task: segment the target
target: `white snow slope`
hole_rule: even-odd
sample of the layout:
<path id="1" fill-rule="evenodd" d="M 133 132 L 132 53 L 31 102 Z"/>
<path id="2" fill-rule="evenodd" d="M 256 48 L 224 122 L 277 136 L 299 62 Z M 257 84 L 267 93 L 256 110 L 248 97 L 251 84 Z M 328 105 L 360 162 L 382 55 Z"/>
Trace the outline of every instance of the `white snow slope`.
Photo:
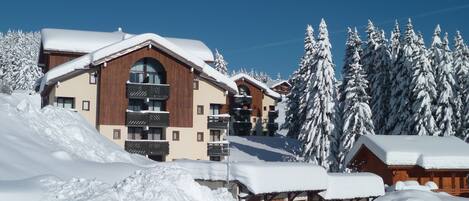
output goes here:
<path id="1" fill-rule="evenodd" d="M 0 168 L 0 200 L 42 200 L 46 201 L 51 200 L 75 201 L 80 200 L 126 200 L 130 201 L 139 200 L 177 201 L 208 200 L 233 200 L 230 194 L 223 189 L 212 191 L 208 188 L 198 185 L 186 171 L 174 165 L 153 162 L 141 156 L 129 154 L 100 134 L 77 113 L 63 109 L 50 106 L 40 109 L 38 95 L 29 95 L 25 93 L 17 93 L 12 95 L 0 94 Z"/>
<path id="2" fill-rule="evenodd" d="M 457 197 L 452 196 L 445 193 L 437 193 L 424 191 L 416 190 L 404 190 L 402 191 L 397 191 L 389 193 L 384 196 L 378 198 L 374 201 L 469 201 L 469 199 L 465 198 Z"/>

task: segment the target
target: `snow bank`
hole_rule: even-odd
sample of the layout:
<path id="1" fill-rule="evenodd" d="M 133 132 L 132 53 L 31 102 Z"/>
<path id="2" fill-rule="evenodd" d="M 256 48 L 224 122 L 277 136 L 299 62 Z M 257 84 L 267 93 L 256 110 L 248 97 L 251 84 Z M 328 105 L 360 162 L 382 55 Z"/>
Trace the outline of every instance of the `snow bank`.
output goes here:
<path id="1" fill-rule="evenodd" d="M 178 167 L 157 163 L 138 155 L 131 155 L 101 135 L 77 113 L 64 109 L 49 106 L 40 110 L 40 95 L 23 93 L 10 95 L 0 94 L 0 125 L 1 129 L 0 154 L 0 200 L 66 200 L 70 201 L 79 200 L 161 200 L 165 201 L 174 200 L 230 200 L 230 194 L 223 190 L 213 191 L 198 185 L 187 172 Z"/>
<path id="2" fill-rule="evenodd" d="M 277 99 L 281 99 L 281 95 L 276 92 L 272 90 L 265 84 L 244 73 L 239 73 L 231 77 L 231 78 L 233 81 L 241 79 L 245 79 L 247 80 L 258 87 L 264 90 L 266 94 L 272 97 Z"/>
<path id="3" fill-rule="evenodd" d="M 229 78 L 214 69 L 198 57 L 190 53 L 166 39 L 158 35 L 150 33 L 146 33 L 129 37 L 124 40 L 109 45 L 89 53 L 53 68 L 44 75 L 41 81 L 40 90 L 42 92 L 46 85 L 50 85 L 55 83 L 63 76 L 73 73 L 78 73 L 77 70 L 84 70 L 103 63 L 107 61 L 123 55 L 137 49 L 148 46 L 155 46 L 187 64 L 190 66 L 194 67 L 201 71 L 203 76 L 220 84 L 230 89 L 233 93 L 237 92 L 237 85 Z"/>
<path id="4" fill-rule="evenodd" d="M 319 193 L 321 197 L 327 200 L 354 199 L 358 198 L 377 197 L 384 195 L 384 184 L 382 178 L 374 174 L 370 173 L 328 173 L 328 183 L 327 190 Z"/>
<path id="5" fill-rule="evenodd" d="M 327 174 L 324 168 L 314 165 L 305 163 L 271 162 L 235 162 L 230 164 L 230 180 L 234 180 L 239 182 L 245 186 L 252 193 L 257 194 L 279 192 L 306 191 L 323 190 L 327 188 Z M 178 160 L 173 163 L 186 169 L 195 179 L 208 180 L 217 180 L 222 181 L 226 180 L 227 170 L 227 164 L 223 162 L 199 161 Z"/>
<path id="6" fill-rule="evenodd" d="M 230 160 L 232 161 L 245 162 L 249 161 L 254 162 L 266 161 L 275 162 L 298 161 L 298 155 L 300 147 L 298 140 L 281 136 L 269 137 L 271 136 L 227 136 L 230 143 Z"/>
<path id="7" fill-rule="evenodd" d="M 445 193 L 438 193 L 430 192 L 415 190 L 406 190 L 402 191 L 397 191 L 389 193 L 388 193 L 384 196 L 375 199 L 375 201 L 468 201 L 469 199 L 465 198 L 457 197 L 452 196 Z"/>
<path id="8" fill-rule="evenodd" d="M 466 143 L 458 138 L 454 137 L 422 136 L 402 136 L 380 135 L 367 135 L 359 138 L 347 156 L 346 163 L 349 163 L 352 158 L 359 151 L 360 147 L 365 146 L 387 165 L 417 165 L 427 169 L 469 169 L 469 144 Z"/>

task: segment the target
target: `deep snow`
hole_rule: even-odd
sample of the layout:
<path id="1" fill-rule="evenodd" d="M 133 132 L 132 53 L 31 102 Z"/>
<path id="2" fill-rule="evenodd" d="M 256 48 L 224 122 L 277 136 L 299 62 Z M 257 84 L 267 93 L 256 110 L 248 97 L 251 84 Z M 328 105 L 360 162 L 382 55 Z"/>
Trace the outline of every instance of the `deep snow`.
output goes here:
<path id="1" fill-rule="evenodd" d="M 0 125 L 1 129 L 0 154 L 0 200 L 69 200 L 160 200 L 164 201 L 175 200 L 180 201 L 191 200 L 228 200 L 233 199 L 227 191 L 222 189 L 213 191 L 206 187 L 199 186 L 186 171 L 172 164 L 157 163 L 140 156 L 129 154 L 100 134 L 76 112 L 50 106 L 40 109 L 39 104 L 39 96 L 35 94 L 16 93 L 11 96 L 0 93 Z"/>

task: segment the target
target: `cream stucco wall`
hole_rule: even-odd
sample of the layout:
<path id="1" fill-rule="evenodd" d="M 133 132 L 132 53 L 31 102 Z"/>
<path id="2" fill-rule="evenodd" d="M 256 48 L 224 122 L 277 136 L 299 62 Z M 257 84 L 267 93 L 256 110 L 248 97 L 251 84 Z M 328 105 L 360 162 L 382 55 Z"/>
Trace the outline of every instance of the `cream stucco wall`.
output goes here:
<path id="1" fill-rule="evenodd" d="M 98 127 L 98 131 L 107 138 L 111 141 L 117 144 L 123 148 L 124 148 L 125 142 L 125 141 L 127 138 L 128 130 L 126 126 L 124 125 L 99 125 Z M 121 133 L 120 139 L 113 139 L 114 128 L 115 129 L 119 129 Z"/>
<path id="2" fill-rule="evenodd" d="M 90 84 L 89 79 L 90 73 L 84 73 L 59 83 L 55 84 L 49 95 L 49 105 L 55 105 L 56 97 L 70 97 L 75 98 L 75 110 L 85 118 L 91 125 L 96 126 L 97 102 L 97 84 Z M 89 101 L 90 103 L 89 111 L 83 110 L 82 105 L 82 101 Z"/>
<path id="3" fill-rule="evenodd" d="M 207 153 L 207 144 L 210 139 L 210 131 L 207 127 L 207 117 L 210 111 L 210 104 L 226 104 L 226 99 L 225 90 L 222 89 L 212 84 L 205 79 L 199 78 L 199 89 L 194 91 L 193 112 L 193 128 L 186 128 L 168 127 L 166 131 L 166 138 L 169 142 L 170 152 L 166 159 L 168 161 L 184 158 L 198 160 L 209 160 Z M 173 141 L 172 136 L 173 131 L 179 131 L 180 138 L 179 141 Z M 197 113 L 197 105 L 204 105 L 204 115 L 198 115 Z M 204 132 L 204 142 L 198 142 L 197 140 L 197 132 Z M 223 139 L 225 135 L 225 131 L 221 131 L 221 138 Z"/>
<path id="4" fill-rule="evenodd" d="M 267 131 L 267 123 L 264 123 L 268 121 L 268 113 L 270 109 L 269 108 L 270 105 L 276 106 L 277 104 L 276 100 L 271 97 L 264 94 L 262 102 L 262 108 L 263 110 L 262 115 L 262 119 L 263 127 L 264 131 Z M 264 106 L 267 109 L 265 110 L 264 111 Z"/>

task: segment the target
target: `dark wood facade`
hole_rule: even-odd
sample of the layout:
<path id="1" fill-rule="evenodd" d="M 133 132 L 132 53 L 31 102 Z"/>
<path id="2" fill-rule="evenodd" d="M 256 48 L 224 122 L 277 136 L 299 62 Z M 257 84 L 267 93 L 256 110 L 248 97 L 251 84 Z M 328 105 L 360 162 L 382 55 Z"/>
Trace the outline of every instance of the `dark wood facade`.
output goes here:
<path id="1" fill-rule="evenodd" d="M 282 82 L 281 84 L 275 85 L 277 86 L 270 88 L 274 91 L 278 93 L 283 95 L 287 95 L 290 91 L 291 87 L 287 82 Z"/>
<path id="2" fill-rule="evenodd" d="M 262 107 L 262 100 L 264 95 L 262 89 L 259 88 L 253 84 L 248 81 L 249 80 L 243 79 L 242 78 L 235 81 L 238 87 L 242 85 L 246 86 L 249 90 L 250 94 L 251 97 L 252 95 L 252 105 L 251 103 L 252 114 L 250 115 L 257 117 L 262 117 L 263 108 Z"/>
<path id="3" fill-rule="evenodd" d="M 160 62 L 164 68 L 166 73 L 166 83 L 170 85 L 170 91 L 168 100 L 166 102 L 166 111 L 169 111 L 169 117 L 170 119 L 169 126 L 174 127 L 192 127 L 193 121 L 193 85 L 194 73 L 191 72 L 191 67 L 181 62 L 175 58 L 155 48 L 145 47 L 127 54 L 107 62 L 106 67 L 102 64 L 99 68 L 100 70 L 99 74 L 98 99 L 99 104 L 98 121 L 100 125 L 124 125 L 126 111 L 128 104 L 128 100 L 126 96 L 126 84 L 129 79 L 129 73 L 131 68 L 134 63 L 143 58 L 148 57 L 154 58 Z"/>
<path id="4" fill-rule="evenodd" d="M 59 65 L 79 57 L 83 55 L 84 54 L 75 53 L 55 52 L 47 52 L 41 51 L 40 55 L 39 56 L 39 64 L 44 65 L 43 71 L 45 73 L 50 70 Z"/>
<path id="5" fill-rule="evenodd" d="M 413 180 L 417 181 L 422 185 L 429 181 L 432 181 L 436 183 L 440 189 L 437 191 L 441 191 L 458 196 L 469 197 L 469 190 L 468 181 L 469 169 L 465 170 L 455 169 L 457 170 L 439 170 L 425 169 L 419 166 L 391 166 L 387 165 L 382 161 L 366 147 L 362 146 L 349 164 L 349 167 L 354 168 L 361 172 L 372 172 L 382 177 L 385 184 L 392 185 L 399 181 Z"/>

